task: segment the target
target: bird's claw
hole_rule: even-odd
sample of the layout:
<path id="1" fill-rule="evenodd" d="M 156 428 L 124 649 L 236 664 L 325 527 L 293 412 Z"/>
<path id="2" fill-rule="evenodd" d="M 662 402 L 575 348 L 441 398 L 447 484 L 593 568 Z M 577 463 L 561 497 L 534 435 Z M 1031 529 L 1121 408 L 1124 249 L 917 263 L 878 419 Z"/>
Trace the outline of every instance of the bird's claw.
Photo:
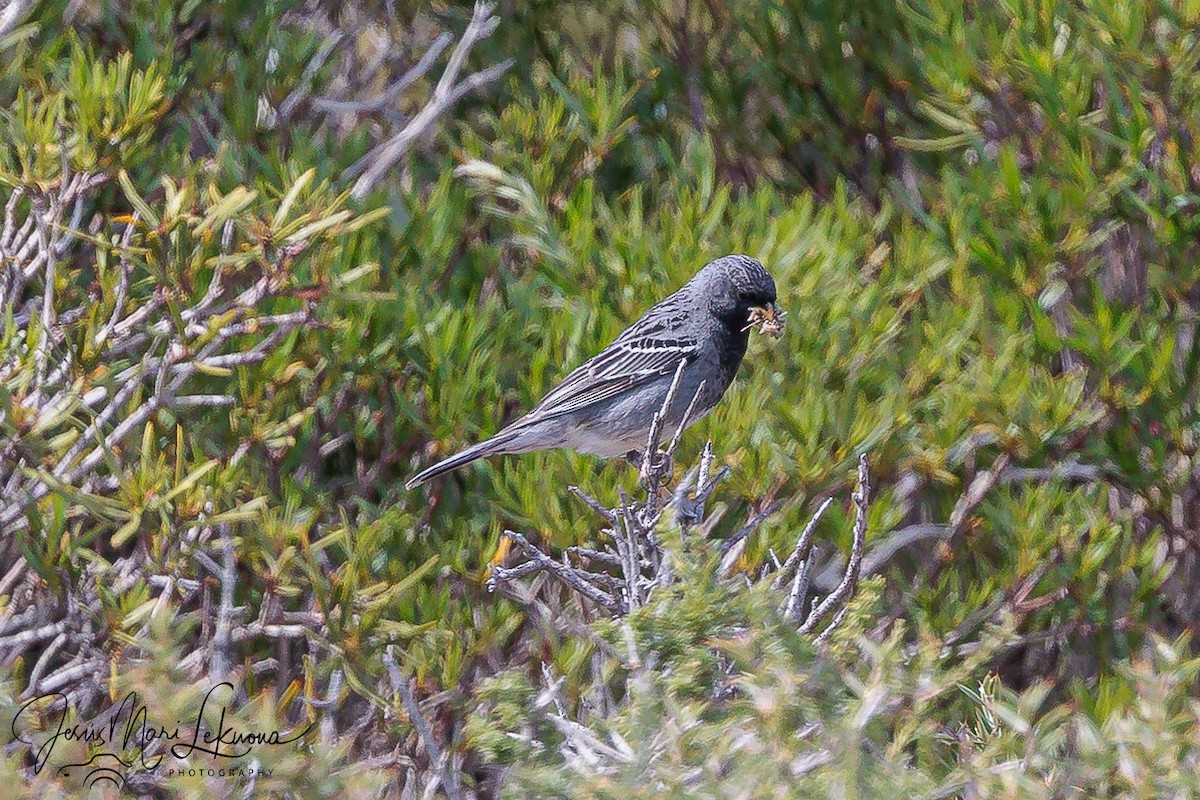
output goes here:
<path id="1" fill-rule="evenodd" d="M 671 455 L 665 451 L 659 449 L 654 458 L 646 458 L 642 452 L 632 450 L 626 456 L 627 460 L 639 470 L 639 477 L 642 487 L 648 490 L 653 486 L 667 483 L 674 470 L 673 459 Z"/>
<path id="2" fill-rule="evenodd" d="M 639 471 L 639 477 L 641 485 L 645 489 L 651 488 L 654 475 L 654 471 L 652 467 L 652 463 L 653 459 L 649 458 L 643 458 Z"/>

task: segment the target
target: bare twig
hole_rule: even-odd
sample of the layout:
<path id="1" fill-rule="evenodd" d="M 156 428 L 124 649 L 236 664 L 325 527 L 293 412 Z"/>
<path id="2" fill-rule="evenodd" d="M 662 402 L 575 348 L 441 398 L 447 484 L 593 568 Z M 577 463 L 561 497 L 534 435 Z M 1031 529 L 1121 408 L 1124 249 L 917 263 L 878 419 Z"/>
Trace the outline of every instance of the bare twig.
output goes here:
<path id="1" fill-rule="evenodd" d="M 476 4 L 471 20 L 452 52 L 445 68 L 429 100 L 400 131 L 366 155 L 350 168 L 344 177 L 359 176 L 351 190 L 352 197 L 360 199 L 370 192 L 384 175 L 395 165 L 417 139 L 430 129 L 435 121 L 466 94 L 497 79 L 513 65 L 513 60 L 509 59 L 459 81 L 459 76 L 467 56 L 475 44 L 491 35 L 499 23 L 499 18 L 492 16 L 495 4 L 481 2 Z"/>
<path id="2" fill-rule="evenodd" d="M 782 504 L 782 499 L 770 503 L 764 508 L 752 516 L 744 525 L 720 546 L 721 552 L 725 552 L 742 541 L 762 524 L 770 515 L 774 514 Z"/>
<path id="3" fill-rule="evenodd" d="M 794 549 L 778 573 L 773 585 L 777 589 L 793 569 L 795 574 L 785 607 L 784 614 L 785 618 L 790 619 L 798 613 L 806 595 L 815 553 L 811 545 L 812 537 L 819 520 L 832 502 L 832 498 L 827 498 L 805 526 Z"/>
<path id="4" fill-rule="evenodd" d="M 1011 455 L 1002 452 L 997 458 L 990 469 L 979 472 L 971 482 L 966 491 L 960 498 L 951 512 L 948 522 L 952 535 L 960 531 L 969 516 L 987 496 L 1000 480 L 1011 460 Z"/>
<path id="5" fill-rule="evenodd" d="M 437 58 L 453 39 L 449 32 L 444 32 L 435 40 L 417 63 L 397 80 L 376 96 L 365 100 L 339 100 L 321 97 L 313 99 L 313 105 L 323 111 L 336 114 L 357 114 L 368 113 L 380 110 L 397 99 L 405 91 L 428 72 Z"/>
<path id="6" fill-rule="evenodd" d="M 1042 482 L 1056 480 L 1081 483 L 1092 483 L 1103 479 L 1104 471 L 1100 466 L 1072 463 L 1062 463 L 1043 468 L 1009 467 L 1000 472 L 999 484 L 1033 482 Z"/>
<path id="7" fill-rule="evenodd" d="M 506 530 L 504 534 L 520 546 L 522 550 L 540 569 L 548 572 L 574 589 L 580 594 L 614 614 L 624 613 L 624 604 L 591 584 L 578 575 L 575 570 L 551 558 L 535 547 L 521 533 Z M 513 579 L 513 571 L 499 567 L 493 567 L 488 583 L 489 588 L 493 590 L 500 584 Z"/>
<path id="8" fill-rule="evenodd" d="M 35 629 L 23 631 L 11 635 L 0 637 L 0 650 L 23 647 L 55 637 L 67 629 L 67 624 L 64 620 L 56 623 L 48 624 Z"/>
<path id="9" fill-rule="evenodd" d="M 691 421 L 700 397 L 706 386 L 706 381 L 702 380 L 698 386 L 682 417 L 668 446 L 666 452 L 669 456 L 673 455 L 679 444 L 683 432 Z"/>
<path id="10" fill-rule="evenodd" d="M 860 576 L 869 576 L 879 572 L 903 549 L 918 542 L 930 539 L 947 540 L 953 531 L 947 524 L 921 523 L 908 526 L 889 533 L 864 556 L 860 571 Z M 846 563 L 840 559 L 832 559 L 815 577 L 813 584 L 818 591 L 830 591 L 840 582 Z"/>
<path id="11" fill-rule="evenodd" d="M 312 82 L 316 75 L 346 37 L 344 32 L 339 30 L 331 33 L 321 44 L 316 52 L 303 71 L 299 83 L 288 95 L 280 106 L 279 115 L 281 119 L 286 120 L 290 118 L 296 109 L 309 94 Z"/>
<path id="12" fill-rule="evenodd" d="M 212 651 L 210 657 L 210 673 L 218 680 L 222 680 L 226 676 L 228 668 L 227 652 L 231 641 L 232 613 L 236 574 L 236 566 L 232 538 L 228 523 L 220 524 L 222 547 L 222 559 L 221 588 L 218 614 L 212 644 Z"/>
<path id="13" fill-rule="evenodd" d="M 797 565 L 807 557 L 810 547 L 811 539 L 817 525 L 827 509 L 832 504 L 833 498 L 829 497 L 824 501 L 810 519 L 802 531 L 792 552 L 782 566 L 776 576 L 773 586 L 777 589 Z"/>
<path id="14" fill-rule="evenodd" d="M 656 459 L 661 432 L 661 427 L 668 415 L 670 408 L 673 403 L 688 359 L 682 358 L 679 362 L 660 408 L 653 416 L 648 430 L 646 447 L 643 453 L 640 468 L 640 475 L 650 497 L 656 497 L 656 491 L 669 464 L 670 458 Z"/>
<path id="15" fill-rule="evenodd" d="M 606 508 L 596 500 L 584 492 L 576 486 L 569 486 L 568 491 L 577 496 L 590 507 L 603 517 L 611 524 L 617 524 L 617 515 L 612 511 Z"/>
<path id="16" fill-rule="evenodd" d="M 68 350 L 52 370 L 50 352 L 66 339 L 67 331 L 82 315 L 83 308 L 47 315 L 46 302 L 56 303 L 49 288 L 42 293 L 40 315 L 28 308 L 17 316 L 23 326 L 42 322 L 34 362 L 33 388 L 20 402 L 36 413 L 31 428 L 35 433 L 76 410 L 94 412 L 68 450 L 49 470 L 53 477 L 69 485 L 112 485 L 96 473 L 113 453 L 115 446 L 152 416 L 158 409 L 227 406 L 235 402 L 233 395 L 205 394 L 178 396 L 181 389 L 201 368 L 238 366 L 262 361 L 288 332 L 313 323 L 315 306 L 310 303 L 303 310 L 278 314 L 257 314 L 256 305 L 264 296 L 280 290 L 281 266 L 300 252 L 296 244 L 279 249 L 277 264 L 270 267 L 242 293 L 220 303 L 230 288 L 218 267 L 202 300 L 178 314 L 186 324 L 181 332 L 164 317 L 166 294 L 160 290 L 145 301 L 126 307 L 134 269 L 128 257 L 137 223 L 136 215 L 124 228 L 117 246 L 119 263 L 112 310 L 90 341 L 97 352 L 109 362 L 140 352 L 141 360 L 113 375 L 108 382 L 81 391 Z M 46 265 L 50 282 L 58 247 L 67 237 L 55 238 L 60 210 L 86 187 L 98 185 L 96 177 L 84 172 L 71 177 L 60 199 L 32 204 L 26 225 L 18 226 L 13 219 L 17 205 L 10 200 L 6 207 L 5 232 L 0 239 L 29 228 L 24 259 Z M 25 509 L 51 492 L 51 484 L 27 470 L 13 454 L 18 441 L 8 437 L 0 443 L 0 497 L 0 528 L 20 529 L 26 526 Z M 0 275 L 0 286 L 8 298 L 23 285 L 19 277 L 32 269 L 19 267 Z M 264 334 L 244 351 L 222 352 L 238 337 L 256 336 L 261 330 Z M 150 395 L 131 408 L 128 402 L 152 380 Z M 0 364 L 0 380 L 7 380 L 19 362 Z M 197 349 L 191 341 L 204 336 L 207 343 Z M 213 325 L 213 319 L 223 320 L 219 328 Z"/>
<path id="17" fill-rule="evenodd" d="M 58 652 L 67 641 L 68 637 L 66 632 L 61 632 L 46 648 L 38 659 L 30 673 L 26 690 L 22 695 L 23 699 L 35 696 L 38 692 L 38 686 L 50 662 L 57 656 Z"/>
<path id="18" fill-rule="evenodd" d="M 393 688 L 400 696 L 404 707 L 426 751 L 431 767 L 440 771 L 443 788 L 451 800 L 460 800 L 464 797 L 460 784 L 458 771 L 450 768 L 449 760 L 443 754 L 430 726 L 414 697 L 409 681 L 403 677 L 394 658 L 392 645 L 388 645 L 383 660 Z"/>
<path id="19" fill-rule="evenodd" d="M 5 36 L 20 24 L 33 5 L 32 0 L 10 0 L 0 13 L 0 37 Z"/>
<path id="20" fill-rule="evenodd" d="M 823 601 L 812 610 L 800 628 L 801 633 L 810 634 L 835 608 L 849 600 L 856 588 L 865 544 L 868 511 L 870 496 L 870 487 L 867 455 L 863 453 L 859 458 L 858 473 L 858 489 L 853 498 L 856 509 L 856 517 L 854 526 L 850 557 L 841 582 Z"/>
<path id="21" fill-rule="evenodd" d="M 23 557 L 18 556 L 8 571 L 0 581 L 0 597 L 10 594 L 13 588 L 23 576 L 27 567 L 27 563 Z"/>

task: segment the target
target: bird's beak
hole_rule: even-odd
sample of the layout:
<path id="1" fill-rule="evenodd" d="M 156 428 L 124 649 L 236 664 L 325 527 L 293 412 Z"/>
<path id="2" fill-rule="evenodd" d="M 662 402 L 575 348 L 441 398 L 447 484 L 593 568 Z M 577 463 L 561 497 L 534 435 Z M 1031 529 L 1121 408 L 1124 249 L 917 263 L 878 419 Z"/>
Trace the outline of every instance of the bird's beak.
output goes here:
<path id="1" fill-rule="evenodd" d="M 783 333 L 787 312 L 778 308 L 772 303 L 767 303 L 765 307 L 751 307 L 746 329 L 757 327 L 760 333 L 769 334 L 775 338 L 779 338 Z"/>

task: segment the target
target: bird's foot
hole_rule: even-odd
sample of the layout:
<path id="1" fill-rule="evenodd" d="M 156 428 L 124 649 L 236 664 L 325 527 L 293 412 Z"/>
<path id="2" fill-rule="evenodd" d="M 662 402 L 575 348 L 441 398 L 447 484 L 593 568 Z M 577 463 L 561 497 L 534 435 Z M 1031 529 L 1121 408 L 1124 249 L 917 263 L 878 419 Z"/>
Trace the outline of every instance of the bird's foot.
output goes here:
<path id="1" fill-rule="evenodd" d="M 648 489 L 657 484 L 666 484 L 673 474 L 674 468 L 672 455 L 663 450 L 659 450 L 653 458 L 646 458 L 643 452 L 632 450 L 625 457 L 639 472 L 640 481 L 643 488 Z"/>

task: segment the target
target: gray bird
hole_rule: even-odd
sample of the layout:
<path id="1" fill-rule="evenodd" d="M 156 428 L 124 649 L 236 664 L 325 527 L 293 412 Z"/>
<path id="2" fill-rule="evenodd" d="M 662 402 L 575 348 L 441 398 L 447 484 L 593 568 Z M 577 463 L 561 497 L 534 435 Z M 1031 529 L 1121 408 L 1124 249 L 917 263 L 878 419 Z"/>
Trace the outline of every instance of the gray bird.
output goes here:
<path id="1" fill-rule="evenodd" d="M 694 396 L 700 391 L 689 425 L 711 411 L 730 385 L 746 351 L 751 327 L 778 337 L 782 332 L 785 313 L 775 308 L 777 286 L 760 261 L 744 255 L 729 255 L 710 262 L 680 289 L 656 305 L 595 356 L 574 370 L 529 412 L 489 438 L 423 470 L 406 483 L 407 490 L 483 457 L 565 447 L 607 458 L 635 455 L 645 447 L 653 415 L 661 409 L 681 360 L 685 362 L 677 391 L 662 425 L 669 436 L 677 428 Z"/>

